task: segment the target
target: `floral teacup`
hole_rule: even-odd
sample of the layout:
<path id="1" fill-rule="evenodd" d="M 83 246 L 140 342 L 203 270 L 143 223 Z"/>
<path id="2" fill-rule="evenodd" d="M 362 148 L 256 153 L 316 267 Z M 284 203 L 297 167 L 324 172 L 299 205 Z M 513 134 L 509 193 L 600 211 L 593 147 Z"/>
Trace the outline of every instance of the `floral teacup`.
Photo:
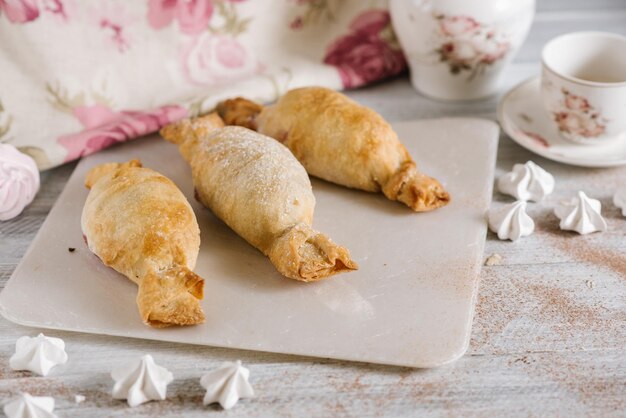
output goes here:
<path id="1" fill-rule="evenodd" d="M 626 138 L 626 37 L 610 33 L 596 32 L 578 32 L 560 36 L 547 43 L 542 52 L 542 77 L 541 90 L 544 106 L 551 116 L 562 136 L 566 139 L 579 144 L 600 145 L 610 141 Z"/>

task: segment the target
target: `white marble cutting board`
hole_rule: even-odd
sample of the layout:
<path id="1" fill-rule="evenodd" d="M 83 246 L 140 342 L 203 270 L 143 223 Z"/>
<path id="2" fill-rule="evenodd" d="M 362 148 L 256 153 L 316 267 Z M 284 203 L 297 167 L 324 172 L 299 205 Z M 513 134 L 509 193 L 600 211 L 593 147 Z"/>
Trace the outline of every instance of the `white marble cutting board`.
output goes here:
<path id="1" fill-rule="evenodd" d="M 305 284 L 281 277 L 264 257 L 194 200 L 190 172 L 174 146 L 154 136 L 112 148 L 81 161 L 0 297 L 0 313 L 9 320 L 28 326 L 322 357 L 416 367 L 434 367 L 460 358 L 468 346 L 486 230 L 485 215 L 491 200 L 498 131 L 496 123 L 477 119 L 441 119 L 393 124 L 396 130 L 422 170 L 441 180 L 453 196 L 452 204 L 431 213 L 415 214 L 403 205 L 386 200 L 383 196 L 348 189 L 318 180 L 312 180 L 317 201 L 314 226 L 348 248 L 361 269 L 320 282 Z M 172 179 L 184 192 L 196 212 L 201 229 L 202 246 L 195 271 L 206 280 L 204 308 L 208 320 L 202 325 L 184 328 L 151 329 L 140 322 L 135 302 L 136 285 L 102 264 L 84 245 L 79 219 L 87 192 L 83 185 L 85 171 L 97 163 L 140 158 L 145 166 L 156 169 Z"/>

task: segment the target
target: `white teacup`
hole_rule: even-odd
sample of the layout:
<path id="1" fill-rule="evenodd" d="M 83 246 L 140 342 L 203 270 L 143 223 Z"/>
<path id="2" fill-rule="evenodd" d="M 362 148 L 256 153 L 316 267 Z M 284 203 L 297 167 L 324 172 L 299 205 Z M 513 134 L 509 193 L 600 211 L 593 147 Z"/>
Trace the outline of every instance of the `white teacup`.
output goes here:
<path id="1" fill-rule="evenodd" d="M 549 41 L 543 49 L 541 91 L 544 105 L 559 129 L 560 134 L 566 139 L 580 144 L 599 145 L 612 141 L 626 138 L 626 37 L 611 33 L 597 32 L 578 32 L 560 36 Z"/>

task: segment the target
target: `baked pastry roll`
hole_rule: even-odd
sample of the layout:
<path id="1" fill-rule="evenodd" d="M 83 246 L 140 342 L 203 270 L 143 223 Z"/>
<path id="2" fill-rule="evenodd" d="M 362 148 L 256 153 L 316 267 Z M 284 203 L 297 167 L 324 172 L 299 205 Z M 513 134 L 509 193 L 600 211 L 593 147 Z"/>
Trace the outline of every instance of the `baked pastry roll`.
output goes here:
<path id="1" fill-rule="evenodd" d="M 325 235 L 311 228 L 315 203 L 309 178 L 305 170 L 287 148 L 270 138 L 242 127 L 224 127 L 223 122 L 215 113 L 195 119 L 187 119 L 167 126 L 161 130 L 161 135 L 167 140 L 178 145 L 181 153 L 191 166 L 197 198 L 233 230 L 268 257 L 280 273 L 289 278 L 308 282 L 325 278 L 339 272 L 357 269 L 357 265 L 350 257 L 349 250 L 335 244 Z"/>
<path id="2" fill-rule="evenodd" d="M 205 318 L 199 301 L 203 298 L 204 280 L 191 271 L 195 266 L 200 244 L 200 232 L 193 210 L 184 196 L 174 183 L 164 176 L 148 168 L 143 168 L 137 159 L 122 164 L 112 163 L 98 165 L 88 172 L 85 184 L 90 190 L 82 212 L 82 230 L 89 249 L 101 259 L 103 263 L 129 278 L 138 285 L 137 303 L 142 320 L 151 326 L 188 325 L 202 323 Z"/>
<path id="3" fill-rule="evenodd" d="M 415 163 L 389 124 L 376 112 L 355 102 L 339 92 L 319 87 L 306 87 L 289 91 L 273 105 L 265 107 L 245 99 L 238 98 L 221 102 L 216 109 L 227 125 L 243 126 L 274 138 L 288 147 L 305 168 L 309 174 L 340 185 L 372 192 L 382 192 L 389 200 L 398 200 L 418 212 L 433 210 L 447 204 L 451 198 L 438 181 L 418 171 Z"/>

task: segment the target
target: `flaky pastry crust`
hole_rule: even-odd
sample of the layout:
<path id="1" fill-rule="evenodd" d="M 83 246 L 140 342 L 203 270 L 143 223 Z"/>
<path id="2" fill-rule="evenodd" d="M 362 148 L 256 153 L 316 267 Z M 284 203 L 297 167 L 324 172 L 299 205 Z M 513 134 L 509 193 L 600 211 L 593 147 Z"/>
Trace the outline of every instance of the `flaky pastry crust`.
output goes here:
<path id="1" fill-rule="evenodd" d="M 90 190 L 83 211 L 81 220 L 83 233 L 90 250 L 99 257 L 104 264 L 123 274 L 138 285 L 137 303 L 142 320 L 151 326 L 190 325 L 204 322 L 205 317 L 199 302 L 203 297 L 204 280 L 191 271 L 195 265 L 200 245 L 200 231 L 192 209 L 182 193 L 170 180 L 155 171 L 142 167 L 138 159 L 123 163 L 111 163 L 98 165 L 87 173 L 85 184 Z"/>
<path id="2" fill-rule="evenodd" d="M 415 163 L 389 124 L 376 112 L 355 102 L 339 92 L 319 87 L 306 87 L 289 91 L 274 104 L 265 107 L 242 98 L 227 100 L 218 104 L 217 111 L 228 125 L 241 125 L 278 140 L 290 149 L 309 174 L 340 185 L 372 192 L 382 192 L 388 199 L 402 202 L 417 212 L 428 211 L 444 206 L 450 201 L 450 196 L 438 181 L 419 172 Z"/>

